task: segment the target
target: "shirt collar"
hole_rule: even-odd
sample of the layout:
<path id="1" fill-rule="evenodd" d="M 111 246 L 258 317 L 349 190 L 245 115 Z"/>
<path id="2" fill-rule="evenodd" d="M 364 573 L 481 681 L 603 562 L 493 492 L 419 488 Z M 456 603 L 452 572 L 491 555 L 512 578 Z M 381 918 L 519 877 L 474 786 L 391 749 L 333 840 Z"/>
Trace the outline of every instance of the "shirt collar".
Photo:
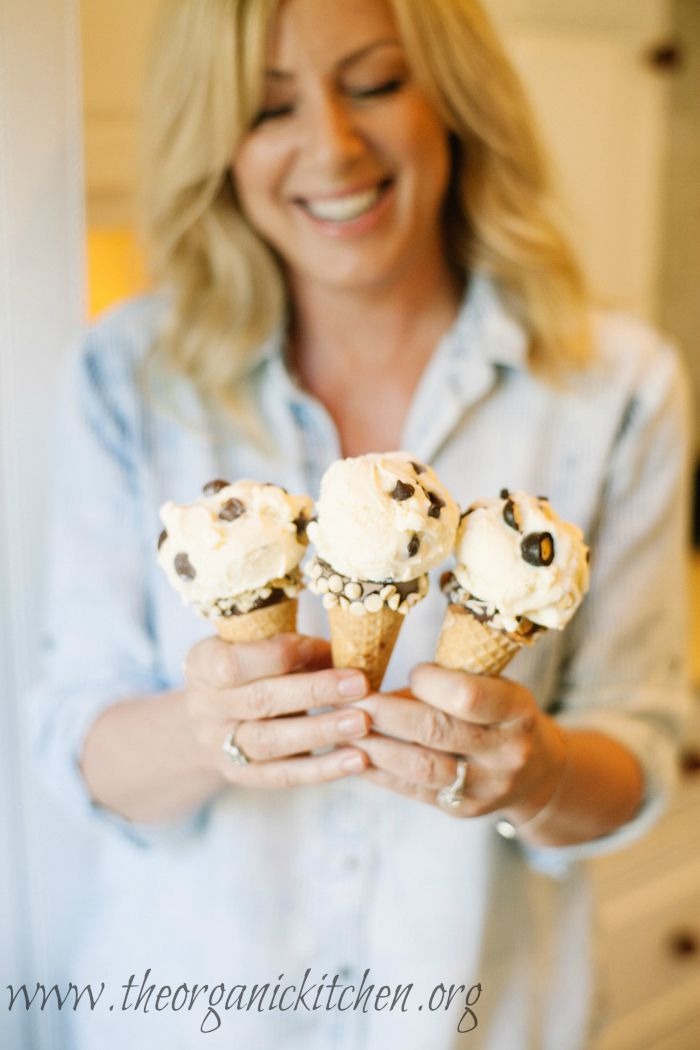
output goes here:
<path id="1" fill-rule="evenodd" d="M 502 294 L 492 279 L 485 274 L 477 273 L 472 276 L 465 292 L 457 319 L 448 337 L 451 344 L 451 355 L 453 368 L 461 362 L 467 368 L 477 354 L 484 362 L 511 368 L 521 369 L 527 366 L 528 341 L 524 329 L 504 305 Z"/>
<path id="2" fill-rule="evenodd" d="M 527 367 L 528 340 L 525 331 L 504 304 L 502 294 L 490 277 L 482 273 L 474 273 L 465 290 L 456 320 L 437 347 L 433 360 L 433 364 L 447 365 L 451 377 L 466 393 L 471 390 L 474 379 L 474 368 L 476 363 L 522 370 Z M 286 316 L 252 353 L 247 361 L 244 374 L 250 375 L 262 365 L 271 364 L 278 380 L 287 374 L 289 392 L 303 397 L 303 393 L 291 376 L 285 358 L 285 334 L 288 322 Z"/>

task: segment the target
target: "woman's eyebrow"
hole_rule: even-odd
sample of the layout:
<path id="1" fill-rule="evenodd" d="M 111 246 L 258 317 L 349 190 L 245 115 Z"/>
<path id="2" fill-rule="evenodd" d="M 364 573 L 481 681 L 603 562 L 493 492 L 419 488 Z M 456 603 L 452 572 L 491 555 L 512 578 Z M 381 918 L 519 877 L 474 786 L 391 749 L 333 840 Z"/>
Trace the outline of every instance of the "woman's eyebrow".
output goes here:
<path id="1" fill-rule="evenodd" d="M 337 64 L 337 68 L 341 70 L 366 56 L 370 52 L 381 47 L 390 46 L 400 46 L 400 41 L 396 38 L 390 37 L 371 42 L 357 49 L 341 59 Z M 265 71 L 265 76 L 270 79 L 287 81 L 293 79 L 295 74 L 291 72 L 273 68 L 267 68 Z"/>

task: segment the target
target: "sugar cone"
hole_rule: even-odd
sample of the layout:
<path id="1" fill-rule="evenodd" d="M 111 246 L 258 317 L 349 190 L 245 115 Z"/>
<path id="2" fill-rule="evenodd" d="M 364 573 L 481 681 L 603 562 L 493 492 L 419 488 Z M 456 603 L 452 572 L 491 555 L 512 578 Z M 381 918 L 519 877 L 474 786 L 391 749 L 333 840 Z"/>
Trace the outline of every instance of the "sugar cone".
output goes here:
<path id="1" fill-rule="evenodd" d="M 217 618 L 213 622 L 220 637 L 227 642 L 253 642 L 267 639 L 280 633 L 296 631 L 297 605 L 297 598 L 291 599 L 286 598 L 281 601 L 243 614 Z"/>
<path id="2" fill-rule="evenodd" d="M 496 630 L 482 623 L 468 610 L 458 605 L 450 604 L 445 614 L 436 650 L 435 662 L 446 668 L 461 670 L 475 674 L 498 675 L 522 647 L 532 643 L 540 632 L 518 638 L 503 631 Z"/>
<path id="3" fill-rule="evenodd" d="M 357 616 L 339 605 L 328 610 L 333 661 L 335 668 L 354 667 L 366 672 L 372 690 L 379 690 L 405 615 L 384 606 L 379 612 L 368 612 Z"/>

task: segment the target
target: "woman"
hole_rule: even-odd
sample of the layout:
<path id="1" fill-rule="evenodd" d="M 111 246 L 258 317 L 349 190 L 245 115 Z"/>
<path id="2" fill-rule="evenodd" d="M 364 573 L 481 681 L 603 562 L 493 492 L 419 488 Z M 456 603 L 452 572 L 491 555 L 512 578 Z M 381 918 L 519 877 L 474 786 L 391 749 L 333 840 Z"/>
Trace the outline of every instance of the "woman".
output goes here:
<path id="1" fill-rule="evenodd" d="M 587 896 L 580 861 L 641 835 L 661 811 L 673 779 L 674 743 L 684 704 L 682 604 L 686 390 L 673 352 L 628 318 L 590 314 L 576 266 L 552 219 L 546 179 L 520 87 L 474 0 L 178 0 L 167 5 L 150 74 L 148 212 L 160 293 L 120 307 L 89 333 L 62 403 L 63 470 L 59 466 L 49 665 L 38 720 L 41 756 L 56 786 L 103 829 L 100 868 L 78 967 L 105 980 L 115 1009 L 76 1017 L 72 1047 L 161 1046 L 340 1047 L 572 1050 L 586 1046 L 592 1019 Z M 158 507 L 167 498 L 188 502 L 211 477 L 254 477 L 317 495 L 320 474 L 338 456 L 399 447 L 432 464 L 463 506 L 506 485 L 548 494 L 558 512 L 582 526 L 594 551 L 592 591 L 570 628 L 516 658 L 510 678 L 476 678 L 430 664 L 444 605 L 437 586 L 408 619 L 382 694 L 371 694 L 360 672 L 332 670 L 318 600 L 305 594 L 300 634 L 235 648 L 215 638 L 173 599 L 154 562 Z M 463 754 L 470 761 L 459 805 L 445 812 L 436 800 Z M 235 766 L 221 750 L 231 731 L 248 764 Z M 509 841 L 495 831 L 503 816 L 517 831 Z M 253 984 L 270 988 L 248 1001 Z"/>

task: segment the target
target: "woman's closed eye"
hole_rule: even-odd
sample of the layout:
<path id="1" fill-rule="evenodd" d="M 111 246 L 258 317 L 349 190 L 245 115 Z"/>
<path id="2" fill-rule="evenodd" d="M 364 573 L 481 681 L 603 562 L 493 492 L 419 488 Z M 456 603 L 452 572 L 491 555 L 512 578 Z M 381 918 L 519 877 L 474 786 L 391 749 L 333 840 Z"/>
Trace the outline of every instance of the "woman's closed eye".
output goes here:
<path id="1" fill-rule="evenodd" d="M 353 89 L 348 89 L 347 94 L 354 99 L 369 99 L 393 94 L 399 91 L 405 85 L 405 79 L 396 77 L 371 87 L 361 89 L 357 88 Z"/>
<path id="2" fill-rule="evenodd" d="M 273 106 L 265 107 L 257 113 L 252 123 L 252 127 L 256 128 L 265 121 L 277 119 L 292 114 L 294 106 L 290 103 Z"/>
<path id="3" fill-rule="evenodd" d="M 394 77 L 394 78 L 366 88 L 345 88 L 345 94 L 351 99 L 360 101 L 384 97 L 398 92 L 405 84 L 405 78 Z M 285 117 L 292 114 L 295 108 L 295 104 L 290 102 L 267 106 L 260 110 L 254 119 L 252 126 L 254 129 L 264 122 Z"/>

